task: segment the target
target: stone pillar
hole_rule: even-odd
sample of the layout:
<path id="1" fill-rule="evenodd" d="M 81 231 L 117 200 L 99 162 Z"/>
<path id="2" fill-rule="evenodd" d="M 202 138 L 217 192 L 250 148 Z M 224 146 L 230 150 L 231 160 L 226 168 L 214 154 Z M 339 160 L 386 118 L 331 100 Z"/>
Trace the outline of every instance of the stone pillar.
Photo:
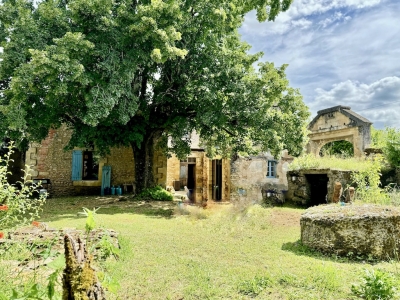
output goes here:
<path id="1" fill-rule="evenodd" d="M 337 203 L 341 200 L 340 199 L 342 192 L 342 186 L 340 182 L 335 182 L 334 185 L 334 189 L 332 201 L 333 203 Z"/>
<path id="2" fill-rule="evenodd" d="M 351 203 L 353 201 L 354 197 L 355 190 L 354 187 L 349 187 L 348 191 L 347 192 L 346 199 L 346 203 Z"/>

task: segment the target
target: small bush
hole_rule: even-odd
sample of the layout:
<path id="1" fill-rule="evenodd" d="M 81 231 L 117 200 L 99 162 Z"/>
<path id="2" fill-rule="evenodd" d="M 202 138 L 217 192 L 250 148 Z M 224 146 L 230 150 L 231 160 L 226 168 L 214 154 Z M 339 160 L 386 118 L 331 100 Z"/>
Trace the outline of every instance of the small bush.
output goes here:
<path id="1" fill-rule="evenodd" d="M 396 293 L 396 289 L 394 285 L 394 281 L 392 277 L 388 274 L 378 270 L 377 271 L 371 270 L 372 271 L 366 270 L 365 274 L 362 278 L 362 283 L 359 285 L 352 285 L 351 289 L 354 294 L 359 297 L 364 299 L 371 300 L 379 299 L 383 300 L 388 299 L 393 299 Z"/>
<path id="2" fill-rule="evenodd" d="M 156 186 L 156 187 L 144 189 L 137 197 L 139 199 L 147 200 L 166 201 L 172 201 L 173 199 L 173 195 L 164 189 L 160 186 Z"/>

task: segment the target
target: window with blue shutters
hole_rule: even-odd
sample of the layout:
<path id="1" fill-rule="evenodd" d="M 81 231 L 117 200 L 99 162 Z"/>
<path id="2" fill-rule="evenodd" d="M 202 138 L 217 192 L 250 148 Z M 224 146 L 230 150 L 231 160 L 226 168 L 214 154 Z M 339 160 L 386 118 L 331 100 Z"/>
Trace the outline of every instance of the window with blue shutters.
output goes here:
<path id="1" fill-rule="evenodd" d="M 72 154 L 72 181 L 75 181 L 82 180 L 82 167 L 83 163 L 82 156 L 82 151 L 80 150 L 74 150 Z"/>
<path id="2" fill-rule="evenodd" d="M 95 151 L 90 151 L 74 150 L 72 154 L 72 181 L 91 180 L 99 180 L 99 161 L 100 157 L 93 152 Z"/>
<path id="3" fill-rule="evenodd" d="M 273 160 L 269 160 L 267 164 L 267 173 L 266 177 L 271 178 L 276 178 L 276 168 L 277 162 Z"/>

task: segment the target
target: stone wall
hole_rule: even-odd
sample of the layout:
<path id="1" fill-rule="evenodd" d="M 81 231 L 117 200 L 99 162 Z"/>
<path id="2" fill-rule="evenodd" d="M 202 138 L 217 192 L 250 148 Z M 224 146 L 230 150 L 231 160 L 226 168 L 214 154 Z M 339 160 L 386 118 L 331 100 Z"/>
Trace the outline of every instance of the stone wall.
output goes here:
<path id="1" fill-rule="evenodd" d="M 169 186 L 173 186 L 173 182 L 175 181 L 179 181 L 180 179 L 180 160 L 174 155 L 172 155 L 167 161 L 167 174 L 166 185 Z"/>
<path id="2" fill-rule="evenodd" d="M 99 164 L 99 173 L 98 180 L 90 180 L 72 181 L 71 177 L 72 173 L 72 151 L 63 151 L 71 136 L 71 132 L 64 127 L 57 130 L 50 130 L 48 137 L 39 144 L 35 143 L 30 145 L 29 149 L 26 153 L 26 164 L 32 167 L 30 174 L 32 178 L 50 178 L 52 185 L 51 190 L 51 194 L 55 196 L 61 196 L 91 194 L 100 194 L 102 171 L 103 165 L 108 165 L 112 167 L 111 174 L 111 185 L 121 185 L 124 183 L 131 183 L 135 181 L 134 168 L 134 159 L 131 147 L 126 147 L 112 148 L 109 155 L 100 159 Z M 156 173 L 156 182 L 161 185 L 165 186 L 167 174 L 167 158 L 159 151 L 155 151 L 153 166 Z"/>
<path id="3" fill-rule="evenodd" d="M 327 189 L 327 196 L 326 198 L 328 203 L 332 202 L 333 194 L 333 190 L 335 182 L 340 182 L 343 188 L 345 188 L 351 184 L 351 171 L 347 171 L 326 169 L 305 169 L 303 170 L 295 171 L 291 171 L 287 172 L 288 191 L 286 196 L 286 200 L 291 201 L 297 204 L 304 205 L 309 205 L 311 197 L 310 190 L 310 185 L 306 177 L 306 175 L 326 174 L 328 178 Z"/>
<path id="4" fill-rule="evenodd" d="M 269 160 L 275 160 L 273 156 L 269 153 L 263 153 L 257 156 L 243 157 L 239 157 L 231 162 L 231 201 L 248 201 L 258 203 L 263 200 L 263 191 L 270 190 L 275 190 L 279 193 L 287 190 L 287 183 L 286 174 L 289 164 L 292 160 L 292 157 L 287 154 L 287 151 L 283 151 L 281 159 L 277 163 L 276 167 L 277 173 L 276 178 L 267 178 L 267 165 Z"/>
<path id="5" fill-rule="evenodd" d="M 196 171 L 195 186 L 196 184 L 195 193 L 195 202 L 200 203 L 212 200 L 212 191 L 213 187 L 212 180 L 212 159 L 209 159 L 202 150 L 193 150 L 187 158 L 196 158 Z M 221 201 L 230 201 L 230 164 L 229 160 L 223 158 L 222 163 L 222 197 Z M 175 180 L 180 180 L 180 160 L 173 154 L 172 157 L 168 159 L 167 166 L 167 185 L 172 186 Z"/>

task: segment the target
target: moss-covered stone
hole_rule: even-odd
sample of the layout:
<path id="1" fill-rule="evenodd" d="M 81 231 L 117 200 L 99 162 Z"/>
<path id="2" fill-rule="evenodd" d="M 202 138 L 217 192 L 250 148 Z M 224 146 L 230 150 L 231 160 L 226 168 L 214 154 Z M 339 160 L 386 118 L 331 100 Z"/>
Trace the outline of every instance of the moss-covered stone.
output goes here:
<path id="1" fill-rule="evenodd" d="M 384 259 L 396 257 L 400 249 L 400 209 L 395 207 L 369 204 L 359 205 L 349 205 L 341 206 L 338 204 L 331 204 L 329 205 L 322 205 L 309 208 L 303 213 L 300 220 L 301 228 L 301 240 L 303 244 L 320 251 L 340 255 L 356 255 Z"/>

